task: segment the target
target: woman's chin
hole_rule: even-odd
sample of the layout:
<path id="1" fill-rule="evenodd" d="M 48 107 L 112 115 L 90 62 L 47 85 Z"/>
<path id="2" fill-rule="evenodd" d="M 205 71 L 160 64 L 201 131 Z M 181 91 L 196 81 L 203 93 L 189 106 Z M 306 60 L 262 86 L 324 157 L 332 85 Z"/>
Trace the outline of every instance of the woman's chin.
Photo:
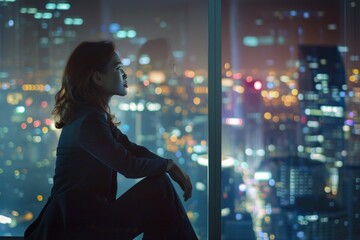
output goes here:
<path id="1" fill-rule="evenodd" d="M 128 92 L 127 91 L 126 89 L 125 91 L 121 91 L 116 95 L 121 96 L 126 96 Z"/>

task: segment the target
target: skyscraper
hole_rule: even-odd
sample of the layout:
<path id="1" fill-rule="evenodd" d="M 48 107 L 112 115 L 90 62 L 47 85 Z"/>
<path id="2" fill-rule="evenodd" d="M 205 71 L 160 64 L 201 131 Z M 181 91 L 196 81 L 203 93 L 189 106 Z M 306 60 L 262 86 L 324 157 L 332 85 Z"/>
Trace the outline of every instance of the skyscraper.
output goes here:
<path id="1" fill-rule="evenodd" d="M 300 157 L 325 164 L 328 173 L 327 184 L 324 190 L 328 196 L 333 198 L 337 197 L 340 201 L 341 196 L 339 187 L 341 181 L 339 168 L 343 167 L 345 154 L 345 141 L 343 129 L 345 117 L 345 105 L 346 89 L 345 70 L 341 56 L 336 46 L 299 46 L 299 59 L 300 63 L 299 70 L 299 100 L 300 120 L 299 124 L 300 128 L 298 153 Z"/>

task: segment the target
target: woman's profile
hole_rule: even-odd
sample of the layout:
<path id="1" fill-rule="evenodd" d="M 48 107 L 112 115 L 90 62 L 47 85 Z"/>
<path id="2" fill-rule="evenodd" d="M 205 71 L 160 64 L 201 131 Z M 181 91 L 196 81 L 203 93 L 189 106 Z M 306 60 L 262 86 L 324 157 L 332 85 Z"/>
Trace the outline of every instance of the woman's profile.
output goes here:
<path id="1" fill-rule="evenodd" d="M 184 192 L 183 196 L 185 201 L 191 197 L 192 187 L 189 177 L 179 166 L 170 159 L 163 158 L 155 154 L 144 147 L 132 142 L 119 130 L 109 107 L 109 101 L 113 95 L 123 96 L 127 95 L 127 77 L 122 68 L 122 63 L 113 43 L 109 41 L 100 41 L 96 42 L 83 42 L 75 48 L 69 58 L 64 71 L 61 88 L 55 97 L 55 105 L 53 111 L 56 121 L 56 127 L 62 129 L 58 144 L 54 181 L 49 199 L 37 218 L 28 228 L 25 233 L 25 239 L 45 239 L 49 240 L 58 239 L 133 239 L 143 232 L 143 239 L 179 239 L 184 240 L 197 238 L 180 200 L 168 175 L 179 184 Z M 136 178 L 145 177 L 117 199 L 117 172 L 129 178 Z"/>

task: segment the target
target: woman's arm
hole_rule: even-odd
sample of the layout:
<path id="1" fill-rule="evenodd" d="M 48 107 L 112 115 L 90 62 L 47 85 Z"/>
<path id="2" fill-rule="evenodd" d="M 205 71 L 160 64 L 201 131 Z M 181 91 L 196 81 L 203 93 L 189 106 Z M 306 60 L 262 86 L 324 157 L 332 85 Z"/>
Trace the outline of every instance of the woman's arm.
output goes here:
<path id="1" fill-rule="evenodd" d="M 129 151 L 134 155 L 138 157 L 142 157 L 153 158 L 157 159 L 158 158 L 163 158 L 157 155 L 143 146 L 138 145 L 130 141 L 126 135 L 121 132 L 117 127 L 114 133 L 114 136 L 118 142 L 119 142 Z"/>
<path id="2" fill-rule="evenodd" d="M 166 170 L 174 181 L 177 182 L 184 192 L 183 195 L 185 201 L 192 197 L 192 184 L 190 179 L 188 175 L 172 160 L 168 159 Z M 126 135 L 122 133 L 119 129 L 116 128 L 114 135 L 117 141 L 123 144 L 131 153 L 137 157 L 146 157 L 156 159 L 164 159 L 142 146 L 136 144 L 130 141 Z"/>
<path id="3" fill-rule="evenodd" d="M 125 147 L 120 140 L 120 142 L 115 139 L 107 122 L 104 115 L 95 112 L 88 115 L 83 121 L 80 128 L 79 145 L 87 152 L 97 159 L 116 171 L 129 178 L 136 178 L 161 174 L 165 173 L 168 165 L 168 160 L 155 155 L 145 148 L 141 148 L 135 144 L 125 143 L 130 145 Z M 139 150 L 139 154 L 133 154 L 134 150 Z"/>

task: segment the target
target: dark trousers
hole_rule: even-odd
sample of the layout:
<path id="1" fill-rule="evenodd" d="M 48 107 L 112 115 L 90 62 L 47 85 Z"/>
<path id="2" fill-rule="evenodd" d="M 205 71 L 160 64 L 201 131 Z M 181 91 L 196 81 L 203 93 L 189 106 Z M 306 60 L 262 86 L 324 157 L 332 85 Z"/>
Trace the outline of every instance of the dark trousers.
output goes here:
<path id="1" fill-rule="evenodd" d="M 144 232 L 143 239 L 148 240 L 154 239 L 159 240 L 163 239 L 180 240 L 193 240 L 197 239 L 196 235 L 193 229 L 182 204 L 177 194 L 171 181 L 165 173 L 164 175 L 148 177 L 136 184 L 115 201 L 107 206 L 109 208 L 105 212 L 111 216 L 104 216 L 114 220 L 120 216 L 126 216 L 120 221 L 114 221 L 114 226 L 108 226 L 123 232 L 119 235 L 127 236 L 131 239 Z"/>
<path id="2" fill-rule="evenodd" d="M 158 176 L 148 177 L 136 184 L 116 200 L 111 202 L 105 202 L 96 199 L 96 196 L 90 197 L 88 190 L 75 189 L 63 195 L 55 196 L 51 197 L 43 209 L 39 216 L 27 230 L 25 234 L 25 239 L 33 240 L 126 240 L 133 239 L 143 232 L 143 239 L 148 240 L 162 240 L 166 239 L 173 240 L 197 240 L 197 237 L 171 181 L 167 175 L 163 174 Z"/>

